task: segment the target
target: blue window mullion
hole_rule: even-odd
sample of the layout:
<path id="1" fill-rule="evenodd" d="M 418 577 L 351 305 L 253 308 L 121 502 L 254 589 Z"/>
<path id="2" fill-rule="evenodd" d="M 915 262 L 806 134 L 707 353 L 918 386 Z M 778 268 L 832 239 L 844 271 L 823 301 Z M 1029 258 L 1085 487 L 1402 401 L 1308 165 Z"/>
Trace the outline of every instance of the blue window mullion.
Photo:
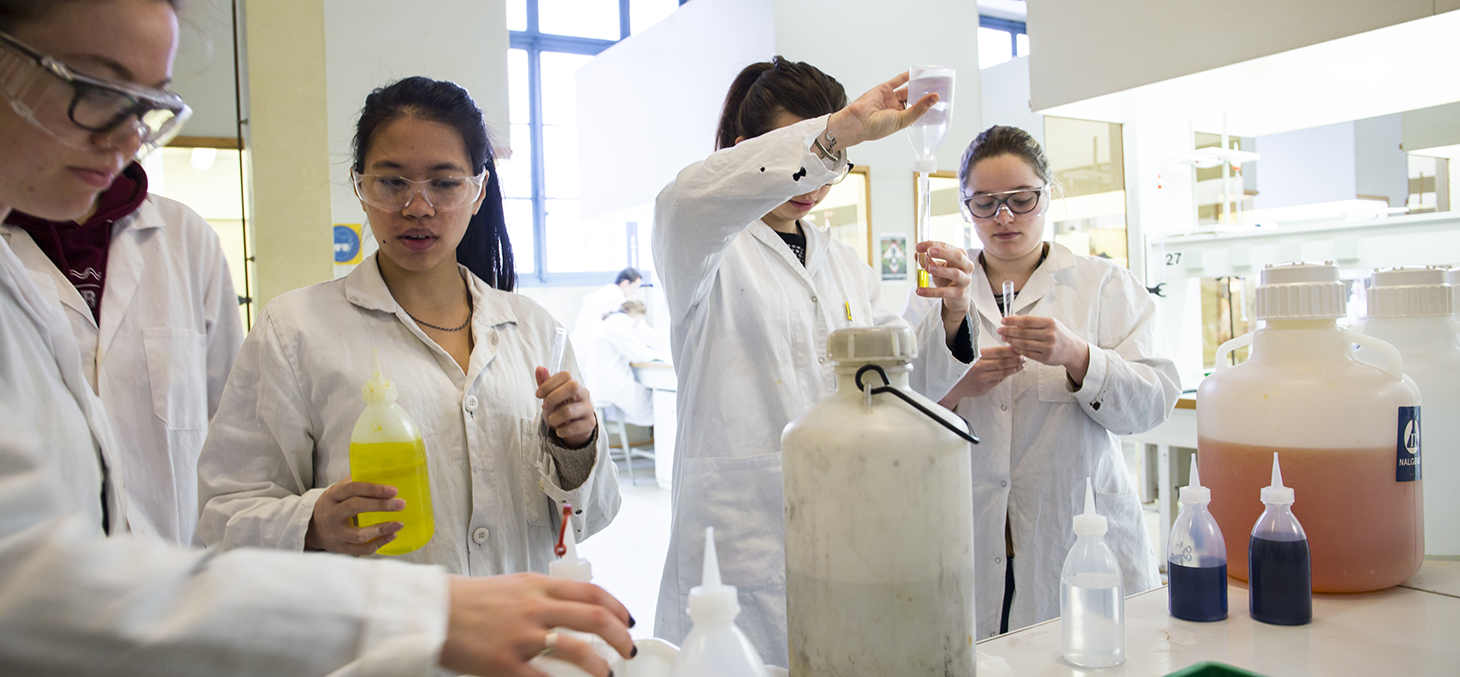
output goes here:
<path id="1" fill-rule="evenodd" d="M 541 280 L 545 279 L 546 269 L 546 209 L 542 101 L 540 49 L 534 46 L 527 50 L 529 77 L 529 134 L 532 151 L 531 156 L 532 169 L 531 174 L 533 225 L 535 274 Z M 536 0 L 528 0 L 533 5 Z"/>
<path id="2" fill-rule="evenodd" d="M 620 40 L 625 39 L 631 36 L 631 27 L 630 0 L 619 0 L 620 32 Z"/>

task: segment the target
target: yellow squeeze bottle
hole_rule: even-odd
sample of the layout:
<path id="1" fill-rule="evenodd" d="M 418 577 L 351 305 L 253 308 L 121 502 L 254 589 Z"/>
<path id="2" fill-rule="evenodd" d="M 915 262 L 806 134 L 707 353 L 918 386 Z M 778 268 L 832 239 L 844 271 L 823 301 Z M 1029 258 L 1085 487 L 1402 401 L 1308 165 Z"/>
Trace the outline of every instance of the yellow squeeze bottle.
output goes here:
<path id="1" fill-rule="evenodd" d="M 406 412 L 396 403 L 397 393 L 394 384 L 383 377 L 377 351 L 374 358 L 374 375 L 362 389 L 366 405 L 353 430 L 349 452 L 352 480 L 393 486 L 398 490 L 397 497 L 405 501 L 404 510 L 396 512 L 368 512 L 357 515 L 357 523 L 360 527 L 395 521 L 405 524 L 394 540 L 379 548 L 377 554 L 398 555 L 416 551 L 430 540 L 435 531 L 424 442 L 418 428 Z"/>

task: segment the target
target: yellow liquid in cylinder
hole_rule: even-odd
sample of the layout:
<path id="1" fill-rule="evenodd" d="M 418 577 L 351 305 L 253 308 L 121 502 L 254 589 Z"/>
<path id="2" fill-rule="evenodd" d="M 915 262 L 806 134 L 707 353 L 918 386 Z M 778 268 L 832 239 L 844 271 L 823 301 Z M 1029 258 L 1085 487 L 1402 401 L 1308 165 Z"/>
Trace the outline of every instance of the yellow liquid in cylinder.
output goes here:
<path id="1" fill-rule="evenodd" d="M 386 555 L 400 555 L 419 549 L 430 540 L 434 532 L 434 521 L 423 441 L 418 438 L 410 442 L 373 443 L 369 444 L 352 443 L 350 447 L 350 461 L 352 480 L 394 486 L 398 491 L 397 497 L 405 501 L 404 510 L 396 512 L 366 512 L 358 515 L 358 526 L 362 527 L 387 522 L 400 522 L 405 525 L 396 535 L 395 539 L 381 547 L 376 553 Z"/>

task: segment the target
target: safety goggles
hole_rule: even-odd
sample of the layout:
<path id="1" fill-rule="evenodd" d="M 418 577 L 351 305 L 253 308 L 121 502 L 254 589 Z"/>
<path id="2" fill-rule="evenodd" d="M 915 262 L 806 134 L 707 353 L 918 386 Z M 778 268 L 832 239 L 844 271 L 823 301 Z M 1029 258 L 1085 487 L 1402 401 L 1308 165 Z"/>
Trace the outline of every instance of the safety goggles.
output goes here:
<path id="1" fill-rule="evenodd" d="M 849 162 L 845 162 L 838 173 L 827 185 L 836 185 L 841 183 L 848 177 L 855 165 Z"/>
<path id="2" fill-rule="evenodd" d="M 17 114 L 65 145 L 84 150 L 91 147 L 76 138 L 74 126 L 92 134 L 91 143 L 97 143 L 93 135 L 105 135 L 112 140 L 125 139 L 127 135 L 136 134 L 142 144 L 135 155 L 139 158 L 175 137 L 192 112 L 179 96 L 170 92 L 102 80 L 77 73 L 60 61 L 40 53 L 4 32 L 0 32 L 0 92 Z"/>
<path id="3" fill-rule="evenodd" d="M 359 174 L 352 170 L 352 177 L 357 197 L 367 204 L 391 212 L 404 210 L 419 193 L 433 210 L 448 210 L 474 201 L 480 194 L 489 172 L 484 169 L 481 173 L 473 177 L 465 176 L 443 176 L 420 180 L 411 180 L 397 175 Z"/>
<path id="4" fill-rule="evenodd" d="M 994 218 L 1001 208 L 1007 209 L 1011 215 L 1021 215 L 1036 211 L 1049 187 L 1047 184 L 1038 188 L 1030 189 L 1019 189 L 995 192 L 977 193 L 963 201 L 964 214 L 973 218 L 984 219 Z"/>

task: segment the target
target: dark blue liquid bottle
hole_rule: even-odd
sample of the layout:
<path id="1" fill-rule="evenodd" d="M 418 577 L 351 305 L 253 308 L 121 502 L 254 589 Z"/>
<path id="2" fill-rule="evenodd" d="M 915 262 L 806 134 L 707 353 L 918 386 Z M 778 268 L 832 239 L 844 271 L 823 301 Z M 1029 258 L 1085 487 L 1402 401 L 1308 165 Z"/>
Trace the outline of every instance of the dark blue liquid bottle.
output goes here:
<path id="1" fill-rule="evenodd" d="M 1309 547 L 1307 540 L 1277 541 L 1252 536 L 1249 544 L 1250 610 L 1252 618 L 1266 623 L 1282 625 L 1302 625 L 1312 621 L 1311 567 Z"/>
<path id="2" fill-rule="evenodd" d="M 1216 567 L 1189 567 L 1168 562 L 1170 606 L 1170 615 L 1184 620 L 1200 622 L 1209 622 L 1224 619 L 1228 615 L 1227 590 L 1227 568 L 1226 563 Z"/>

